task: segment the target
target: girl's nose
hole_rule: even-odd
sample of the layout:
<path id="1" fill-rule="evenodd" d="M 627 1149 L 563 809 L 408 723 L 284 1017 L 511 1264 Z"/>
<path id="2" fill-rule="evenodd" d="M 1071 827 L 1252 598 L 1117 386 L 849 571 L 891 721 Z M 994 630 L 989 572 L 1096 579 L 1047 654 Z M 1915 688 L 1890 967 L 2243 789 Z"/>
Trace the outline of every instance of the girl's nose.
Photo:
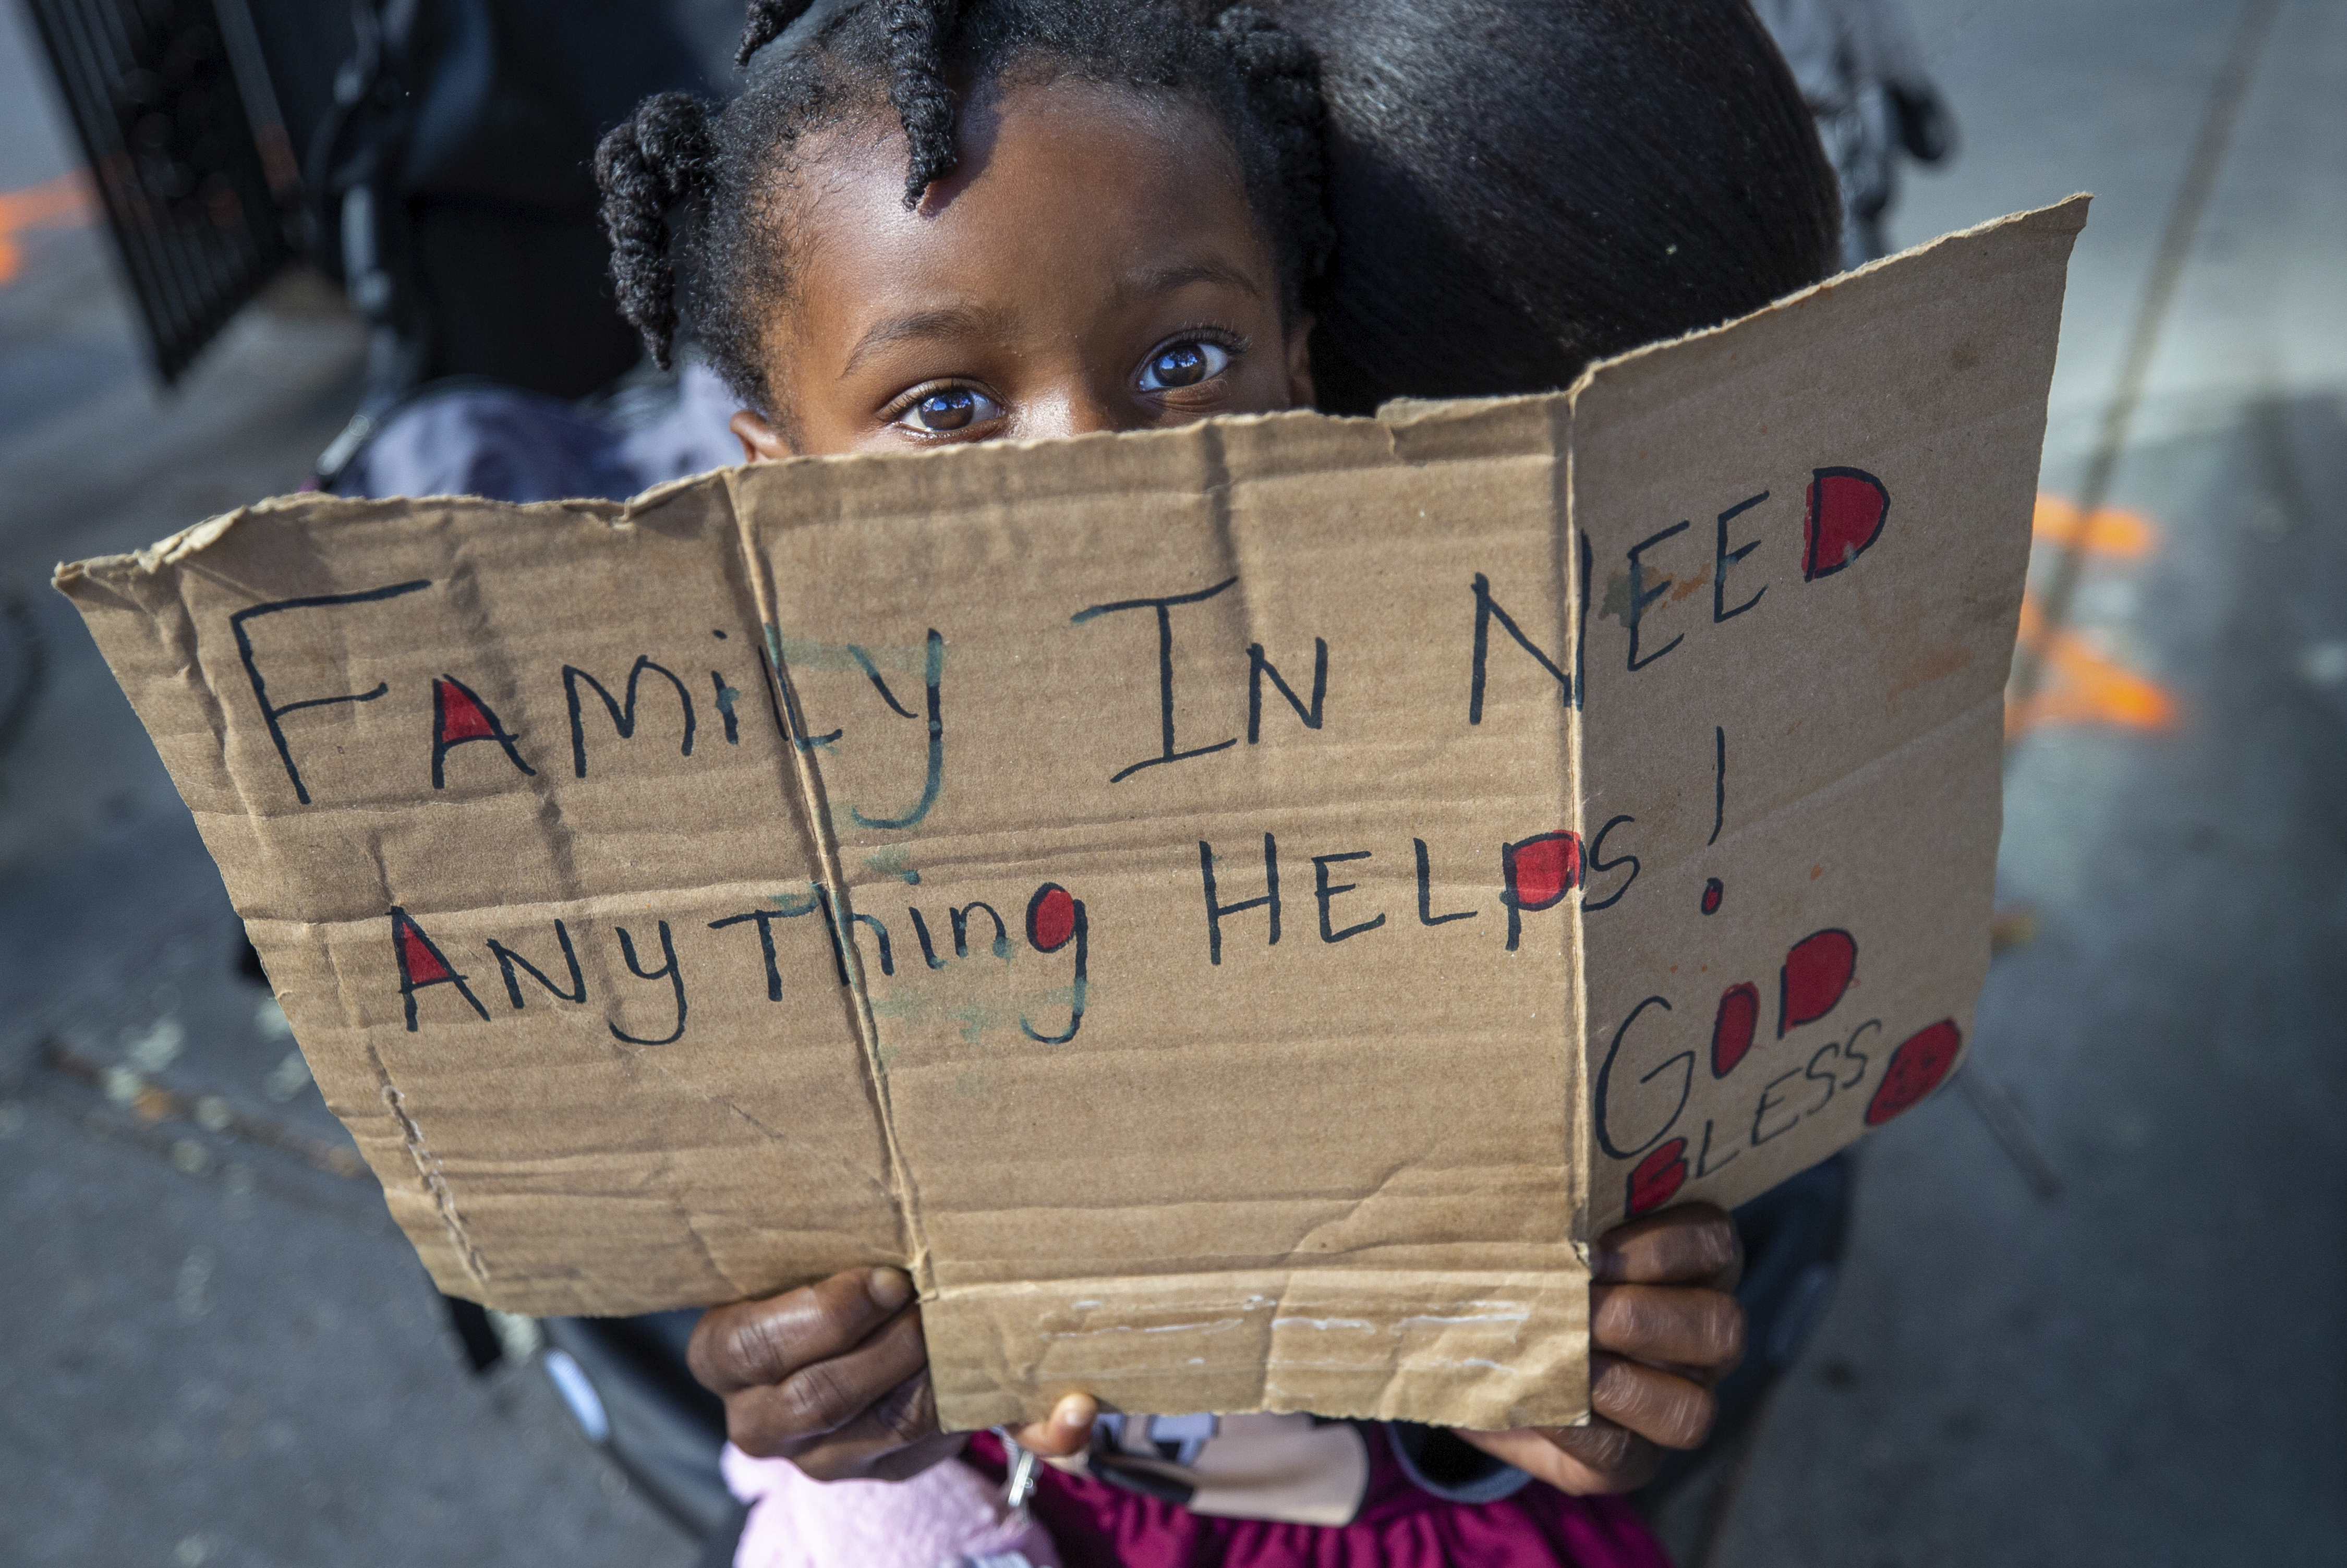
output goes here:
<path id="1" fill-rule="evenodd" d="M 1024 439 L 1044 439 L 1138 427 L 1143 421 L 1130 399 L 1117 396 L 1113 388 L 1082 385 L 1059 388 L 1030 401 L 1016 434 Z"/>

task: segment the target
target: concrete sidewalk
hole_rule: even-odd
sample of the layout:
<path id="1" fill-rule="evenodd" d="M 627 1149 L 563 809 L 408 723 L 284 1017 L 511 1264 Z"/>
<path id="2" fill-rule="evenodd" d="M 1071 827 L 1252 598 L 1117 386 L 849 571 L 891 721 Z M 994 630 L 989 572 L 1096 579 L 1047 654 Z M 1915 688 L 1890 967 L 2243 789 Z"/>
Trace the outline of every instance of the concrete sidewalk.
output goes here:
<path id="1" fill-rule="evenodd" d="M 2340 1232 L 2347 1076 L 2347 10 L 2322 1 L 1909 0 L 1965 140 L 1951 172 L 1911 178 L 1892 228 L 1907 242 L 2088 188 L 2097 198 L 2074 270 L 2045 469 L 2047 493 L 2075 499 L 2097 452 L 2213 92 L 2239 85 L 2204 217 L 2167 255 L 2180 266 L 2106 498 L 2135 518 L 2085 559 L 2046 720 L 2022 735 L 2010 769 L 2003 892 L 2034 932 L 1996 963 L 1966 1077 L 1864 1146 L 1850 1266 L 1809 1354 L 1780 1391 L 1710 1531 L 1674 1528 L 1687 1554 L 1724 1564 L 2331 1563 L 2347 1525 Z M 0 294 L 0 1563 L 684 1565 L 693 1549 L 583 1440 L 534 1368 L 470 1377 L 421 1271 L 301 1070 L 263 993 L 232 972 L 238 936 L 217 876 L 143 733 L 46 574 L 55 560 L 138 547 L 210 512 L 295 486 L 357 397 L 358 333 L 330 301 L 291 288 L 245 316 L 173 394 L 151 388 L 97 230 L 26 232 L 18 276 Z M 38 185 L 73 163 L 17 8 L 0 5 L 0 190 Z M 28 678 L 38 692 L 12 731 L 10 696 Z"/>
<path id="2" fill-rule="evenodd" d="M 2094 455 L 2229 48 L 2253 50 L 2203 220 L 2178 251 L 2182 269 L 2106 497 L 2150 525 L 2087 557 L 2073 610 L 2069 706 L 2096 719 L 2042 724 L 2020 737 L 2009 771 L 2002 895 L 2034 916 L 2035 935 L 1994 965 L 1963 1084 L 1864 1146 L 1854 1249 L 1842 1289 L 1806 1361 L 1775 1402 L 1714 1558 L 1722 1564 L 2337 1563 L 2347 1527 L 2347 1378 L 2342 1355 L 2342 1108 L 2347 1102 L 2347 12 L 2327 5 L 1993 3 L 1914 8 L 1967 140 L 1951 174 L 1913 179 L 1895 225 L 1907 242 L 2085 188 L 2097 196 L 2074 265 L 2044 472 L 2046 492 L 2075 497 Z"/>
<path id="3" fill-rule="evenodd" d="M 87 223 L 16 234 L 20 271 L 0 292 L 0 723 L 32 682 L 27 719 L 0 735 L 0 1564 L 298 1567 L 327 1563 L 684 1566 L 695 1551 L 585 1440 L 534 1367 L 471 1378 L 424 1273 L 306 1076 L 266 992 L 234 972 L 241 938 L 218 876 L 158 758 L 69 607 L 46 585 L 56 560 L 138 548 L 210 513 L 297 487 L 358 399 L 359 331 L 323 287 L 282 289 L 239 321 L 172 393 L 154 388 L 98 230 Z M 20 8 L 0 4 L 0 190 L 50 181 L 75 164 Z"/>

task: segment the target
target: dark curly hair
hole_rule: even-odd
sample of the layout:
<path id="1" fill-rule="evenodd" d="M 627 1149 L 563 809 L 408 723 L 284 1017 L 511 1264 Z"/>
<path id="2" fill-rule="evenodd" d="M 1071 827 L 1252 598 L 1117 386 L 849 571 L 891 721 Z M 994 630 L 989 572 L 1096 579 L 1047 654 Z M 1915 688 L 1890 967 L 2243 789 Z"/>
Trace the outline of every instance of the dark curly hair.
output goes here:
<path id="1" fill-rule="evenodd" d="M 1388 398 L 1507 395 L 1565 386 L 1590 361 L 1737 317 L 1839 270 L 1840 212 L 1836 179 L 1788 67 L 1746 0 L 1262 0 L 1320 59 L 1330 207 L 1341 243 L 1316 294 L 1312 364 L 1319 407 L 1366 414 Z"/>
<path id="2" fill-rule="evenodd" d="M 788 245 L 780 182 L 800 135 L 886 112 L 901 126 L 909 147 L 905 200 L 909 208 L 956 166 L 958 105 L 983 85 L 1070 78 L 1184 97 L 1206 108 L 1227 131 L 1254 213 L 1276 256 L 1288 310 L 1299 310 L 1327 261 L 1333 233 L 1324 207 L 1317 66 L 1308 49 L 1259 12 L 1242 5 L 1214 13 L 1202 0 L 752 0 L 738 60 L 748 71 L 745 90 L 721 108 L 685 93 L 657 95 L 603 139 L 595 160 L 620 310 L 664 366 L 680 334 L 688 333 L 738 395 L 771 416 L 780 400 L 767 378 L 756 325 L 788 292 Z"/>

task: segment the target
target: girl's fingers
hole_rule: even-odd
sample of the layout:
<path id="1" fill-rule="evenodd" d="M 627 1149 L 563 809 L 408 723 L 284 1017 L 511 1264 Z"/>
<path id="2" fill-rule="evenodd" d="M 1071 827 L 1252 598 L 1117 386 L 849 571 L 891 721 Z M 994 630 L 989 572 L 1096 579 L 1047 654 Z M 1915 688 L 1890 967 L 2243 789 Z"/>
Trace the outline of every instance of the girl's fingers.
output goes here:
<path id="1" fill-rule="evenodd" d="M 1686 1450 L 1698 1447 L 1708 1434 L 1717 1410 L 1710 1390 L 1683 1377 L 1601 1352 L 1592 1355 L 1591 1403 L 1594 1413 L 1665 1448 Z"/>
<path id="2" fill-rule="evenodd" d="M 858 1478 L 884 1481 L 904 1481 L 958 1454 L 967 1444 L 969 1433 L 935 1433 L 914 1443 L 890 1450 L 877 1455 L 857 1472 Z"/>
<path id="3" fill-rule="evenodd" d="M 848 1480 L 902 1481 L 960 1452 L 968 1441 L 968 1434 L 934 1432 L 908 1442 L 870 1423 L 860 1422 L 785 1456 L 802 1473 L 820 1481 Z"/>
<path id="4" fill-rule="evenodd" d="M 801 1367 L 774 1384 L 739 1389 L 726 1399 L 729 1435 L 737 1447 L 753 1455 L 789 1457 L 808 1441 L 845 1431 L 859 1420 L 869 1422 L 868 1430 L 901 1444 L 937 1431 L 935 1407 L 926 1373 L 926 1353 L 917 1310 L 903 1312 L 855 1348 Z"/>
<path id="5" fill-rule="evenodd" d="M 1572 1495 L 1595 1495 L 1630 1491 L 1650 1480 L 1661 1462 L 1655 1445 L 1599 1417 L 1583 1427 L 1527 1429 L 1501 1431 L 1459 1431 L 1457 1435 L 1474 1446 Z"/>
<path id="6" fill-rule="evenodd" d="M 688 1348 L 688 1362 L 696 1378 L 722 1398 L 746 1388 L 777 1385 L 802 1368 L 851 1349 L 903 1309 L 914 1297 L 912 1283 L 901 1271 L 886 1267 L 849 1270 L 816 1284 L 764 1300 L 746 1302 L 709 1311 L 696 1327 Z"/>
<path id="7" fill-rule="evenodd" d="M 1047 1420 L 1021 1426 L 1012 1433 L 1018 1443 L 1046 1457 L 1065 1458 L 1084 1450 L 1089 1445 L 1093 1422 L 1098 1411 L 1097 1402 L 1089 1395 L 1074 1393 L 1061 1397 Z"/>
<path id="8" fill-rule="evenodd" d="M 1595 1348 L 1616 1355 L 1686 1372 L 1697 1381 L 1714 1381 L 1730 1372 L 1743 1357 L 1746 1318 L 1736 1297 L 1716 1290 L 1685 1286 L 1625 1284 L 1591 1286 L 1591 1335 Z"/>
<path id="9" fill-rule="evenodd" d="M 1603 1418 L 1596 1418 L 1581 1427 L 1541 1429 L 1541 1435 L 1564 1457 L 1592 1475 L 1604 1478 L 1607 1491 L 1630 1490 L 1650 1479 L 1662 1461 L 1660 1453 L 1651 1442 Z"/>
<path id="10" fill-rule="evenodd" d="M 1743 1250 L 1734 1225 L 1724 1212 L 1709 1204 L 1686 1204 L 1620 1225 L 1602 1235 L 1592 1248 L 1593 1278 L 1603 1283 L 1677 1284 L 1700 1285 L 1717 1290 L 1732 1290 L 1740 1274 Z"/>

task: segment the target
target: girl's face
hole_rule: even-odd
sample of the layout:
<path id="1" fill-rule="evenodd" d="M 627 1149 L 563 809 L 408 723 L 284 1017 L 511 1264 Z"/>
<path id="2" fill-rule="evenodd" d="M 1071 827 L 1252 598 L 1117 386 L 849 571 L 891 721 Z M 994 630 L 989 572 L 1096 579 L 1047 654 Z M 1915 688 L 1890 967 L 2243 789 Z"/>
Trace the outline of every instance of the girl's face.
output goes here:
<path id="1" fill-rule="evenodd" d="M 774 424 L 746 409 L 732 421 L 750 460 L 1174 425 L 1216 415 L 1274 411 L 1311 403 L 1306 320 L 1283 321 L 1276 261 L 1257 231 L 1226 139 L 1203 111 L 1077 81 L 1016 87 L 976 101 L 961 117 L 958 167 L 911 212 L 902 206 L 904 151 L 900 135 L 846 129 L 806 139 L 790 197 L 793 294 L 764 326 L 766 374 L 784 407 Z"/>

